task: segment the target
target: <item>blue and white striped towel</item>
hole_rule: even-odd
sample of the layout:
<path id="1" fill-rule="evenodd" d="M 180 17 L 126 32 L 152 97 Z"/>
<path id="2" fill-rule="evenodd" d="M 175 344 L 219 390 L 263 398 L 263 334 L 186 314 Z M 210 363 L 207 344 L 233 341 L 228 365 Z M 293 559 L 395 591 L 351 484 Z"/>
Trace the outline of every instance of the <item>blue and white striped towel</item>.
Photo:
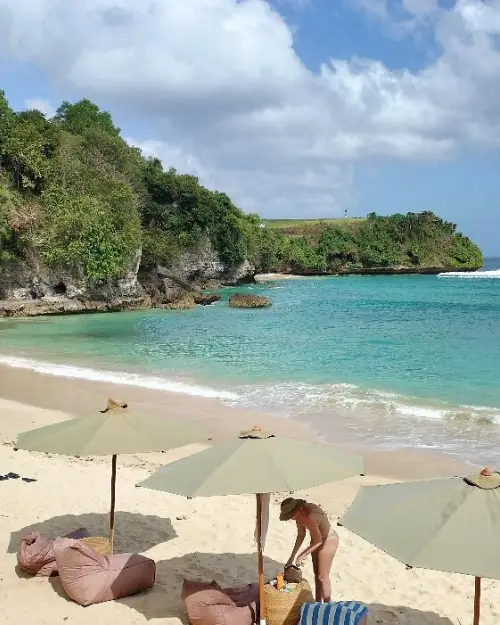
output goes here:
<path id="1" fill-rule="evenodd" d="M 363 617 L 368 613 L 368 609 L 366 605 L 355 601 L 342 601 L 344 602 L 326 603 L 306 603 L 301 607 L 300 625 L 358 625 Z"/>

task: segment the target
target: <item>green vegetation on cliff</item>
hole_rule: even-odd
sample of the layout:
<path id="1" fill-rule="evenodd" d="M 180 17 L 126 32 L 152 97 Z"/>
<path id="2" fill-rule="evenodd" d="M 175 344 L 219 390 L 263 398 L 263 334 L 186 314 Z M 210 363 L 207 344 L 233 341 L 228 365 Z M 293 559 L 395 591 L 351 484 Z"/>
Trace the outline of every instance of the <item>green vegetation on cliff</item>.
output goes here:
<path id="1" fill-rule="evenodd" d="M 458 232 L 455 224 L 443 220 L 427 210 L 421 213 L 396 214 L 388 216 L 381 216 L 371 213 L 365 218 L 313 220 L 267 220 L 267 227 L 283 237 L 285 248 L 281 253 L 283 266 L 289 271 L 312 272 L 360 271 L 367 269 L 386 271 L 402 268 L 415 271 L 437 269 L 479 269 L 483 263 L 483 256 L 478 246 Z"/>
<path id="2" fill-rule="evenodd" d="M 52 267 L 63 267 L 91 279 L 103 279 L 120 275 L 130 267 L 138 251 L 142 250 L 141 266 L 144 270 L 173 262 L 184 250 L 193 250 L 208 241 L 227 267 L 233 267 L 248 259 L 258 271 L 276 270 L 315 273 L 401 266 L 475 269 L 482 265 L 482 253 L 470 240 L 455 232 L 455 226 L 428 213 L 387 216 L 369 215 L 367 219 L 266 222 L 264 228 L 258 215 L 243 213 L 225 193 L 204 188 L 196 177 L 164 169 L 159 159 L 147 157 L 124 141 L 110 115 L 88 100 L 62 104 L 54 118 L 49 120 L 39 111 L 14 112 L 0 90 L 0 266 L 15 260 L 38 259 Z"/>
<path id="3" fill-rule="evenodd" d="M 208 239 L 224 263 L 233 267 L 253 254 L 258 257 L 259 216 L 244 214 L 226 194 L 204 188 L 193 175 L 179 174 L 172 168 L 165 171 L 158 159 L 144 157 L 137 148 L 129 146 L 121 137 L 110 116 L 86 99 L 75 104 L 63 103 L 52 120 L 48 120 L 38 111 L 15 112 L 10 109 L 4 94 L 0 91 L 0 262 L 36 255 L 49 266 L 62 267 L 79 272 L 89 279 L 102 279 L 120 275 L 129 267 L 138 250 L 142 249 L 142 265 L 144 269 L 158 265 L 168 265 L 185 249 L 193 250 Z"/>

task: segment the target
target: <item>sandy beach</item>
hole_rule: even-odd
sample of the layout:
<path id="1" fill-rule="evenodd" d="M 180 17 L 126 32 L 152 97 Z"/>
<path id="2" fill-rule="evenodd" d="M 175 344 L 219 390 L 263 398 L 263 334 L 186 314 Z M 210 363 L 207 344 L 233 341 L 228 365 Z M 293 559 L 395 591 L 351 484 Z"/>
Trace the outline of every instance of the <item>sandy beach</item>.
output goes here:
<path id="1" fill-rule="evenodd" d="M 274 273 L 261 273 L 254 276 L 255 282 L 259 283 L 277 280 L 287 280 L 306 279 L 311 276 L 298 275 L 294 274 Z"/>
<path id="2" fill-rule="evenodd" d="M 117 622 L 128 625 L 151 622 L 170 624 L 186 623 L 179 594 L 183 578 L 200 578 L 231 586 L 256 580 L 256 558 L 253 538 L 255 507 L 254 497 L 188 499 L 134 487 L 158 466 L 204 448 L 198 444 L 167 453 L 119 457 L 115 551 L 144 553 L 157 562 L 157 582 L 149 593 L 84 609 L 66 599 L 58 579 L 30 578 L 16 571 L 16 553 L 21 536 L 33 528 L 52 538 L 85 525 L 93 534 L 105 534 L 108 518 L 110 461 L 105 458 L 71 458 L 14 450 L 13 442 L 18 432 L 102 408 L 108 396 L 126 400 L 138 408 L 203 421 L 215 438 L 230 436 L 257 423 L 280 434 L 312 437 L 314 433 L 291 421 L 223 406 L 219 401 L 128 387 L 120 387 L 48 376 L 4 367 L 0 369 L 0 474 L 12 471 L 38 480 L 29 484 L 18 480 L 1 481 L 0 534 L 0 622 L 11 625 L 60 623 L 106 625 Z M 406 571 L 404 566 L 340 527 L 340 546 L 332 571 L 333 594 L 336 599 L 354 599 L 370 604 L 370 624 L 405 625 L 464 625 L 472 621 L 473 578 L 421 570 Z M 468 469 L 459 462 L 425 453 L 365 453 L 367 476 L 315 488 L 299 494 L 321 504 L 334 522 L 349 504 L 361 484 L 385 483 L 404 478 L 456 474 Z M 266 551 L 266 574 L 272 577 L 288 557 L 294 538 L 294 524 L 278 522 L 279 495 L 273 497 Z M 500 583 L 483 581 L 482 625 L 496 625 L 500 620 Z M 304 569 L 309 580 L 314 581 L 310 562 Z"/>

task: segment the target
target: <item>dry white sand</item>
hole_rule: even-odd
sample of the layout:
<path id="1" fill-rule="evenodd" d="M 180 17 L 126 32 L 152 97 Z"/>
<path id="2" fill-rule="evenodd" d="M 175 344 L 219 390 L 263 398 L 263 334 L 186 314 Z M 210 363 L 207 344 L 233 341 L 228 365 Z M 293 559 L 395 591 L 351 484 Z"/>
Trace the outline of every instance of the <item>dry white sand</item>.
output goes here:
<path id="1" fill-rule="evenodd" d="M 16 570 L 16 554 L 20 537 L 34 527 L 51 538 L 85 525 L 95 535 L 105 534 L 108 520 L 110 464 L 108 459 L 78 459 L 13 450 L 12 441 L 17 432 L 65 418 L 65 414 L 6 400 L 0 400 L 0 474 L 12 471 L 38 480 L 30 484 L 17 480 L 0 481 L 0 624 L 5 625 L 51 625 L 68 622 L 72 625 L 128 625 L 151 622 L 166 624 L 185 623 L 180 595 L 183 577 L 213 579 L 227 586 L 255 581 L 256 561 L 254 541 L 255 502 L 253 497 L 232 497 L 188 500 L 134 486 L 159 465 L 201 449 L 196 445 L 167 454 L 120 457 L 117 484 L 116 552 L 138 551 L 154 559 L 157 564 L 157 581 L 152 591 L 119 601 L 83 608 L 66 599 L 58 578 L 31 578 Z M 332 571 L 333 594 L 336 599 L 353 599 L 369 603 L 370 624 L 419 625 L 464 625 L 472 622 L 473 578 L 420 570 L 405 571 L 404 566 L 340 527 L 340 546 Z M 294 524 L 278 522 L 278 496 L 272 500 L 271 519 L 266 548 L 266 573 L 272 577 L 287 558 L 294 540 Z M 302 495 L 321 504 L 336 519 L 351 501 L 360 483 L 381 483 L 389 479 L 366 477 L 348 480 L 308 491 Z M 500 624 L 500 583 L 483 581 L 482 625 Z M 309 563 L 304 571 L 312 584 L 312 570 Z"/>
<path id="2" fill-rule="evenodd" d="M 255 280 L 257 283 L 261 282 L 265 282 L 279 280 L 288 280 L 307 279 L 309 276 L 300 275 L 296 274 L 272 273 L 261 273 L 254 276 Z"/>

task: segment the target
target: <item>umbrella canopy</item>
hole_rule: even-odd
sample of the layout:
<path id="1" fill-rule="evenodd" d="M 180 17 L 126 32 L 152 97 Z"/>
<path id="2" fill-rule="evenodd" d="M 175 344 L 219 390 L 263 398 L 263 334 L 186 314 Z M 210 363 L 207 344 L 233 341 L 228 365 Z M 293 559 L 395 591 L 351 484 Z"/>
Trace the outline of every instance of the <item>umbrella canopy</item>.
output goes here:
<path id="1" fill-rule="evenodd" d="M 202 440 L 207 437 L 197 424 L 174 421 L 160 416 L 136 413 L 125 404 L 109 399 L 107 408 L 99 414 L 71 419 L 25 432 L 19 435 L 15 446 L 21 449 L 73 456 L 77 455 L 88 456 L 134 454 L 168 450 Z"/>
<path id="2" fill-rule="evenodd" d="M 478 581 L 482 577 L 500 579 L 500 474 L 485 468 L 481 474 L 472 476 L 425 480 L 380 486 L 362 487 L 348 510 L 338 523 L 409 566 L 470 575 L 476 577 L 476 592 L 481 588 Z M 474 624 L 479 622 L 479 598 L 476 594 L 476 613 Z"/>
<path id="3" fill-rule="evenodd" d="M 258 550 L 258 571 L 260 592 L 261 624 L 265 621 L 263 557 L 262 550 L 262 518 L 263 494 L 299 490 L 361 474 L 363 470 L 363 460 L 359 457 L 341 453 L 326 445 L 276 437 L 256 426 L 249 432 L 242 432 L 239 438 L 220 443 L 206 450 L 174 462 L 160 469 L 138 485 L 149 488 L 189 497 L 246 494 L 255 494 L 257 498 L 257 524 L 256 531 Z"/>
<path id="4" fill-rule="evenodd" d="M 250 432 L 241 434 L 239 438 L 223 442 L 196 454 L 179 460 L 161 468 L 138 485 L 188 497 L 289 492 L 303 489 L 361 474 L 364 470 L 361 457 L 341 453 L 326 445 L 285 438 L 277 438 L 256 428 Z"/>
<path id="5" fill-rule="evenodd" d="M 208 437 L 198 425 L 173 421 L 164 417 L 139 414 L 130 411 L 127 404 L 109 399 L 106 409 L 99 414 L 71 419 L 25 432 L 18 436 L 16 447 L 20 449 L 73 456 L 88 455 L 92 456 L 103 455 L 112 455 L 110 530 L 110 542 L 112 546 L 114 527 L 115 487 L 116 477 L 116 463 L 117 455 L 126 454 L 165 451 L 203 440 Z"/>

